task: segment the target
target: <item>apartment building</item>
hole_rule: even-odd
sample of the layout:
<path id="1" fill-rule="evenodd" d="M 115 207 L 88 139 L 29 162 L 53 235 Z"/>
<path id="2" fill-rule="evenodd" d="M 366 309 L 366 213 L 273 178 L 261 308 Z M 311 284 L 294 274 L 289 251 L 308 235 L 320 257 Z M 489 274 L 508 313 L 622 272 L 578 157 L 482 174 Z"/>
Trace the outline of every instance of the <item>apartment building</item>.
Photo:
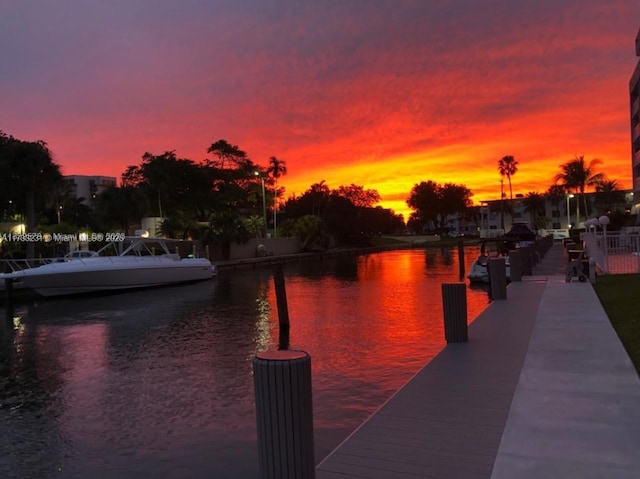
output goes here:
<path id="1" fill-rule="evenodd" d="M 530 212 L 524 195 L 518 195 L 512 200 L 505 200 L 504 211 L 500 200 L 482 201 L 478 210 L 478 214 L 472 217 L 458 218 L 453 218 L 450 225 L 453 232 L 469 236 L 469 235 L 487 238 L 500 236 L 511 229 L 512 223 L 526 223 L 546 234 L 553 234 L 557 237 L 567 237 L 572 229 L 584 227 L 584 221 L 590 218 L 599 216 L 607 206 L 598 201 L 598 195 L 593 192 L 588 192 L 578 205 L 579 198 L 573 194 L 569 194 L 562 198 L 544 197 L 544 212 L 537 212 L 537 220 Z M 623 190 L 624 196 L 624 202 L 612 206 L 616 209 L 630 212 L 633 205 L 634 197 L 637 197 L 632 190 Z M 587 204 L 588 215 L 584 212 L 584 200 Z M 504 220 L 504 229 L 501 228 Z"/>
<path id="2" fill-rule="evenodd" d="M 630 104 L 631 132 L 632 173 L 634 196 L 640 201 L 640 61 L 639 59 L 629 83 Z M 635 40 L 635 45 L 636 55 L 640 58 L 640 29 Z M 636 209 L 638 209 L 639 204 L 636 202 Z"/>
<path id="3" fill-rule="evenodd" d="M 95 197 L 107 189 L 117 185 L 117 180 L 115 177 L 101 176 L 68 175 L 63 178 L 70 184 L 73 195 L 77 198 L 83 198 L 86 205 L 93 206 L 93 201 Z"/>

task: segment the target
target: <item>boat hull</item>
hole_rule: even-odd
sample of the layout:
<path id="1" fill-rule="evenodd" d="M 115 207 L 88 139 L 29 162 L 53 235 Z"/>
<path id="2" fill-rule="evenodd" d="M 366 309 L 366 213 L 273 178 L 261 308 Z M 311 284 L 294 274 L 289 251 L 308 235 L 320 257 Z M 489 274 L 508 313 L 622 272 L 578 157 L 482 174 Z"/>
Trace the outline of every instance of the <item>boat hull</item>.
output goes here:
<path id="1" fill-rule="evenodd" d="M 477 261 L 472 264 L 469 274 L 467 276 L 468 280 L 472 283 L 484 283 L 486 284 L 490 282 L 489 273 L 485 264 L 480 264 L 479 265 Z M 506 270 L 505 272 L 507 281 L 510 281 L 510 264 L 505 264 Z"/>
<path id="2" fill-rule="evenodd" d="M 51 264 L 35 268 L 2 275 L 0 277 L 11 278 L 18 284 L 46 297 L 115 291 L 155 287 L 210 279 L 215 272 L 209 260 L 192 258 L 177 260 L 160 256 L 132 257 L 102 257 Z"/>

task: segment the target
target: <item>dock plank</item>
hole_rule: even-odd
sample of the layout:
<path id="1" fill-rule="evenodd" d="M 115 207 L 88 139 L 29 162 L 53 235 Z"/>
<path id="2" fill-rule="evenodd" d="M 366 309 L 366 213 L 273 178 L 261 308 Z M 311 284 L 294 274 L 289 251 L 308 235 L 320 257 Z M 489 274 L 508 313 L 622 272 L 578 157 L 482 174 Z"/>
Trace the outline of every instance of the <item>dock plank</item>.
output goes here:
<path id="1" fill-rule="evenodd" d="M 508 288 L 508 301 L 495 301 L 469 326 L 469 343 L 451 343 L 371 417 L 335 451 L 317 466 L 316 475 L 318 479 L 332 478 L 336 473 L 355 478 L 431 477 L 436 478 L 489 478 L 491 473 L 527 348 L 529 339 L 545 284 L 533 282 L 527 284 L 515 283 Z"/>
<path id="2" fill-rule="evenodd" d="M 538 478 L 543 477 L 636 479 L 640 470 L 640 380 L 589 283 L 565 282 L 566 255 L 556 243 L 534 270 L 535 275 L 509 285 L 507 299 L 493 302 L 469 327 L 469 343 L 450 344 L 404 386 L 316 468 L 317 479 L 389 479 L 393 478 L 474 479 Z"/>

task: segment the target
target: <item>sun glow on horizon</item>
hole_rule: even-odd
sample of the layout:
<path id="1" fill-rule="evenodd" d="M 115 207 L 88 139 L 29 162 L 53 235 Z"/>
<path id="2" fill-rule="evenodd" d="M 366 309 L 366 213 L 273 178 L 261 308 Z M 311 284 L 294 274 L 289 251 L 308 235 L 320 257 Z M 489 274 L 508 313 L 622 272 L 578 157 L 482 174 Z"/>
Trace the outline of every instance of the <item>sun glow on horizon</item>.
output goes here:
<path id="1" fill-rule="evenodd" d="M 208 146 L 222 138 L 244 150 L 257 165 L 266 166 L 271 155 L 285 161 L 288 173 L 277 182 L 286 189 L 284 197 L 303 194 L 312 184 L 324 181 L 332 189 L 352 184 L 379 191 L 382 205 L 409 219 L 406 201 L 413 186 L 422 181 L 463 184 L 472 191 L 473 203 L 500 198 L 499 158 L 512 154 L 520 164 L 512 180 L 514 195 L 547 191 L 562 164 L 577 156 L 602 159 L 601 171 L 627 189 L 632 184 L 628 81 L 637 62 L 634 47 L 640 13 L 638 0 L 563 2 L 527 2 L 523 0 L 499 0 L 489 8 L 479 2 L 439 2 L 377 3 L 362 9 L 358 1 L 336 3 L 332 7 L 294 2 L 186 2 L 179 14 L 164 2 L 151 10 L 132 4 L 96 5 L 74 0 L 78 7 L 62 10 L 53 3 L 15 3 L 0 19 L 0 43 L 5 45 L 4 64 L 11 65 L 11 75 L 0 75 L 4 114 L 0 129 L 22 140 L 47 142 L 64 174 L 120 176 L 129 165 L 139 164 L 145 151 L 156 155 L 175 150 L 178 157 L 202 162 Z"/>

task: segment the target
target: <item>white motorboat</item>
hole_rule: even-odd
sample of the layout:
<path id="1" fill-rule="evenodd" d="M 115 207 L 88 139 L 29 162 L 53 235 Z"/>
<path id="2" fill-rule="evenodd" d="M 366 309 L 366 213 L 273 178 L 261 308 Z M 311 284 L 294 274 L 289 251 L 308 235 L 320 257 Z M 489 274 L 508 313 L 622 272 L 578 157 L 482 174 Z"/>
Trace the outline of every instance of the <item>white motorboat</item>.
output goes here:
<path id="1" fill-rule="evenodd" d="M 14 284 L 21 288 L 28 288 L 45 297 L 146 288 L 209 279 L 216 273 L 215 266 L 205 258 L 182 258 L 177 254 L 170 252 L 165 239 L 134 237 L 126 237 L 124 242 L 116 242 L 110 243 L 95 253 L 70 255 L 63 259 L 36 267 L 0 274 L 0 280 L 12 279 Z M 117 251 L 115 255 L 109 255 L 109 251 Z"/>
<path id="2" fill-rule="evenodd" d="M 481 240 L 479 243 L 480 251 L 478 258 L 472 264 L 469 273 L 467 277 L 471 283 L 489 283 L 489 272 L 488 268 L 489 262 L 492 258 L 504 258 L 506 270 L 506 280 L 510 281 L 510 268 L 508 252 L 511 245 L 507 242 L 498 238 L 494 239 Z"/>

